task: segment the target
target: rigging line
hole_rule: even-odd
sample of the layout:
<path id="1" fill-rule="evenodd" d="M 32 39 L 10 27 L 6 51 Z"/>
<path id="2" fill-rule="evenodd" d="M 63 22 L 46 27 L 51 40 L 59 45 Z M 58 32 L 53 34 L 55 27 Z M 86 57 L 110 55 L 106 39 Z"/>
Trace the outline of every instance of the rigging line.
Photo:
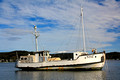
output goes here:
<path id="1" fill-rule="evenodd" d="M 86 50 L 89 51 L 87 50 L 92 49 L 90 45 L 90 40 L 89 36 L 88 29 L 89 26 L 87 26 L 85 27 L 86 31 L 85 29 L 86 38 L 85 36 L 86 40 Z"/>
<path id="2" fill-rule="evenodd" d="M 38 39 L 39 44 L 38 42 L 38 45 L 40 45 L 39 48 L 39 50 L 43 50 L 44 52 L 44 48 L 43 41 L 41 41 L 42 39 L 40 36 Z M 44 41 L 46 42 L 45 39 Z"/>
<path id="3" fill-rule="evenodd" d="M 47 41 L 45 40 L 47 39 L 43 39 L 42 36 L 43 36 L 41 32 L 41 37 L 38 37 L 38 42 L 39 48 L 38 49 L 43 51 L 47 48 L 45 46 Z M 40 34 L 40 31 L 39 32 Z M 42 41 L 43 40 L 45 41 Z"/>
<path id="4" fill-rule="evenodd" d="M 34 44 L 35 46 L 35 41 L 33 40 L 35 40 L 33 36 L 35 35 L 32 35 L 30 37 L 32 41 L 31 45 L 32 43 L 32 47 L 30 47 L 34 50 L 31 51 L 35 51 L 35 49 Z M 33 34 L 34 31 L 32 31 L 31 34 Z"/>
<path id="5" fill-rule="evenodd" d="M 34 44 L 35 46 L 35 42 L 34 35 L 31 35 L 30 38 L 32 40 L 31 44 L 31 48 L 32 50 L 30 51 L 36 51 Z"/>
<path id="6" fill-rule="evenodd" d="M 89 50 L 95 48 L 91 46 L 94 46 L 92 45 L 91 44 L 91 38 L 94 36 L 90 35 L 89 37 L 89 31 L 88 33 L 89 26 L 85 26 L 85 30 L 86 28 L 85 32 L 86 36 L 85 34 L 85 40 L 86 44 L 85 42 L 86 48 L 86 50 Z M 85 0 L 82 0 L 82 4 L 84 4 L 85 2 Z M 84 5 L 82 5 L 82 6 L 83 6 Z M 84 22 L 85 22 L 85 21 L 84 20 Z"/>
<path id="7" fill-rule="evenodd" d="M 78 34 L 77 38 L 76 49 L 76 50 L 80 50 L 80 44 L 82 43 L 80 39 L 82 38 L 80 38 L 81 30 L 79 26 L 80 24 L 79 22 L 78 26 L 78 30 L 77 33 L 78 31 L 77 35 Z M 80 23 L 80 18 L 79 21 Z"/>
<path id="8" fill-rule="evenodd" d="M 79 34 L 83 34 L 83 39 L 84 37 L 84 30 L 83 26 L 84 28 L 83 19 L 83 14 L 81 8 L 83 7 L 80 8 L 79 19 L 78 31 L 78 35 L 76 48 L 78 50 L 80 50 L 80 44 L 83 44 L 83 50 L 82 47 L 81 45 L 81 50 L 85 51 L 84 50 L 85 49 L 84 46 L 85 43 L 82 42 L 84 42 L 84 38 L 83 40 L 81 39 L 82 35 Z M 81 20 L 81 18 L 82 18 L 82 19 Z M 82 26 L 82 27 L 81 28 L 81 26 Z M 83 32 L 82 33 L 82 31 L 83 31 Z"/>
<path id="9" fill-rule="evenodd" d="M 71 46 L 73 40 L 74 41 L 75 39 L 73 39 L 74 36 L 73 35 L 70 35 L 70 37 L 69 40 L 67 44 L 68 46 Z M 75 34 L 76 31 L 77 29 L 73 30 L 71 34 Z M 76 22 L 74 21 L 75 24 L 74 25 L 77 25 L 77 19 L 76 19 Z M 72 46 L 74 46 L 72 45 Z M 79 19 L 79 18 L 78 18 Z M 76 36 L 75 36 L 76 37 Z"/>
<path id="10" fill-rule="evenodd" d="M 69 41 L 66 43 L 65 42 L 65 41 L 67 37 L 67 36 L 64 36 L 62 41 L 61 42 L 60 48 L 59 46 L 57 51 L 61 50 L 63 47 L 64 46 L 65 46 L 64 49 L 65 50 L 66 49 L 67 51 L 68 46 L 70 46 L 71 39 L 72 39 L 72 35 L 68 35 L 69 40 L 68 38 L 67 40 Z M 72 34 L 76 31 L 74 30 L 72 30 L 72 32 L 69 33 Z M 70 4 L 65 1 L 66 2 L 64 3 L 69 5 Z M 76 18 L 74 18 L 73 23 L 75 22 Z M 69 8 L 64 8 L 67 10 L 69 10 Z M 68 31 L 67 33 L 69 34 Z M 70 14 L 71 14 L 71 13 L 70 12 Z M 73 26 L 73 25 L 72 24 L 72 26 Z M 70 38 L 69 38 L 69 37 L 70 37 Z M 64 43 L 65 43 L 65 44 L 64 44 Z M 66 46 L 65 45 L 66 44 Z"/>
<path id="11" fill-rule="evenodd" d="M 66 45 L 67 45 L 66 48 L 68 48 L 69 44 L 70 46 L 71 38 L 74 36 L 70 35 L 70 37 L 71 37 Z M 82 5 L 84 0 L 81 2 Z M 76 31 L 74 30 L 73 30 L 72 33 Z M 64 43 L 60 44 L 63 45 L 63 44 Z M 60 49 L 59 47 L 58 50 Z M 79 19 L 79 18 L 78 17 L 78 19 Z M 76 18 L 76 20 L 77 20 L 77 19 Z M 74 21 L 75 23 L 75 20 Z M 80 32 L 79 31 L 79 33 L 80 33 Z"/>
<path id="12" fill-rule="evenodd" d="M 64 45 L 66 45 L 64 49 L 65 49 L 69 48 L 70 44 L 71 44 L 73 35 L 69 35 L 68 40 L 67 38 L 68 42 Z M 57 49 L 59 50 L 63 47 L 61 46 L 65 46 L 63 45 L 65 38 L 66 40 L 66 35 L 63 40 L 60 48 Z M 71 34 L 74 34 L 75 32 L 76 31 L 75 26 L 74 28 L 75 30 L 71 30 L 73 31 L 69 33 Z M 80 18 L 76 19 L 76 17 L 73 22 L 74 23 L 75 23 L 74 25 L 78 24 L 77 23 L 76 24 L 77 20 Z M 68 33 L 68 32 L 67 31 L 67 33 Z"/>

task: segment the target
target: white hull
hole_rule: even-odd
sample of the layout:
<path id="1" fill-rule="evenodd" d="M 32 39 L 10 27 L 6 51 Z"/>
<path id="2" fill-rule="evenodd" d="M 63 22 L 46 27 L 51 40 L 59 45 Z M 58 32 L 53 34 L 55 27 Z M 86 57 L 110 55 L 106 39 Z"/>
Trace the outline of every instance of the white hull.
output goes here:
<path id="1" fill-rule="evenodd" d="M 79 69 L 84 70 L 84 69 L 88 70 L 92 69 L 93 70 L 98 70 L 102 69 L 105 63 L 105 53 L 95 53 L 97 54 L 85 55 L 79 56 L 77 59 L 73 60 L 67 60 L 53 61 L 40 62 L 28 63 L 23 63 L 19 61 L 17 62 L 16 67 L 24 70 L 77 70 Z"/>

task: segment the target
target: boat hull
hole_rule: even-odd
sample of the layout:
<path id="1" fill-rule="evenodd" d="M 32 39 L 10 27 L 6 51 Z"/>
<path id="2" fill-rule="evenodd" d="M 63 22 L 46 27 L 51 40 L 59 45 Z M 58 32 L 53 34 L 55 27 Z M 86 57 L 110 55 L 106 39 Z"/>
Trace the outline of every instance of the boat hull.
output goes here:
<path id="1" fill-rule="evenodd" d="M 61 66 L 57 66 L 43 67 L 17 67 L 23 70 L 46 70 L 44 71 L 49 70 L 101 70 L 103 67 L 104 62 L 100 62 L 102 63 L 95 63 L 87 64 L 75 65 L 71 65 Z"/>
<path id="2" fill-rule="evenodd" d="M 16 67 L 21 69 L 24 70 L 101 70 L 103 67 L 105 63 L 105 53 L 99 53 L 101 54 L 86 55 L 78 57 L 76 60 L 68 60 L 54 61 L 49 62 L 35 63 L 25 63 L 17 62 Z"/>

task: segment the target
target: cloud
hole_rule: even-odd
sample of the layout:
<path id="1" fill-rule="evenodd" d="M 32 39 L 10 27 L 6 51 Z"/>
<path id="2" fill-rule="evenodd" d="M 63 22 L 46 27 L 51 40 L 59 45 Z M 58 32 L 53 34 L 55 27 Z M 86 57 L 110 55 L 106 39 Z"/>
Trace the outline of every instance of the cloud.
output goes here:
<path id="1" fill-rule="evenodd" d="M 16 37 L 9 37 L 8 40 L 13 41 L 15 41 L 20 39 L 22 38 Z"/>
<path id="2" fill-rule="evenodd" d="M 80 40 L 81 40 L 78 44 L 82 45 L 81 41 L 83 40 L 78 38 L 80 36 L 81 39 L 82 35 L 77 36 L 78 32 L 79 32 L 78 28 L 79 26 L 82 30 L 81 25 L 79 17 L 80 15 L 80 6 L 82 3 L 84 10 L 84 20 L 86 39 L 86 45 L 89 47 L 96 47 L 98 48 L 110 46 L 113 44 L 110 42 L 115 42 L 118 38 L 120 34 L 113 31 L 114 32 L 109 32 L 109 29 L 114 29 L 119 27 L 120 23 L 120 6 L 120 2 L 113 0 L 110 1 L 108 0 L 97 1 L 93 0 L 89 1 L 85 0 L 62 0 L 58 1 L 54 0 L 44 0 L 38 1 L 40 0 L 33 1 L 25 0 L 27 1 L 21 0 L 10 0 L 12 1 L 6 0 L 7 1 L 0 2 L 1 7 L 0 8 L 1 13 L 0 14 L 0 24 L 3 24 L 8 25 L 8 28 L 2 29 L 1 30 L 0 34 L 2 34 L 2 37 L 14 38 L 18 36 L 22 41 L 22 36 L 28 36 L 29 32 L 31 32 L 32 28 L 33 25 L 37 25 L 38 29 L 41 33 L 40 37 L 42 43 L 47 48 L 51 50 L 54 50 L 61 46 L 62 41 L 64 41 L 67 43 L 70 41 L 69 37 L 73 38 L 71 42 L 71 49 L 75 48 L 75 41 Z M 80 34 L 82 34 L 82 32 L 80 29 Z M 13 28 L 9 28 L 10 25 Z M 2 26 L 0 26 L 0 27 L 4 27 Z M 67 45 L 62 45 L 65 46 L 66 46 Z M 82 47 L 83 46 L 79 47 L 82 48 Z M 65 47 L 64 48 L 61 49 L 65 49 Z"/>
<path id="3" fill-rule="evenodd" d="M 26 29 L 18 28 L 3 28 L 1 29 L 0 30 L 0 34 L 1 36 L 0 37 L 6 38 L 11 37 L 19 37 L 26 36 L 30 34 L 32 34 L 33 31 L 29 29 L 24 28 Z"/>

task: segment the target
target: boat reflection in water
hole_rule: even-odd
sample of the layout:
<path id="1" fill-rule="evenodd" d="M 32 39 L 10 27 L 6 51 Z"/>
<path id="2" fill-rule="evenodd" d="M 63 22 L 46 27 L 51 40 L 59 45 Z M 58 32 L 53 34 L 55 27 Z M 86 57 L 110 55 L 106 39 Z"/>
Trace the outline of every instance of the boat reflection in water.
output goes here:
<path id="1" fill-rule="evenodd" d="M 15 80 L 106 80 L 106 76 L 104 71 L 16 71 L 16 77 L 17 79 Z"/>

